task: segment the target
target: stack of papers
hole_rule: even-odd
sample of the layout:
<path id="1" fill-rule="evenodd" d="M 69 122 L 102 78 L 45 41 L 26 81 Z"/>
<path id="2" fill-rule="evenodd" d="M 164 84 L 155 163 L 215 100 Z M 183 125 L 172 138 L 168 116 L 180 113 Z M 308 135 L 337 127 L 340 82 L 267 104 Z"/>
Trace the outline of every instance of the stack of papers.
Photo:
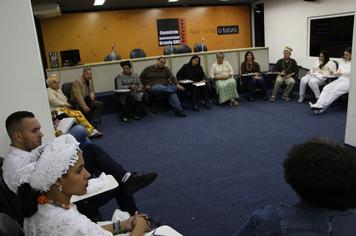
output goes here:
<path id="1" fill-rule="evenodd" d="M 184 84 L 193 83 L 193 81 L 191 80 L 187 79 L 185 80 L 181 80 L 178 82 Z"/>
<path id="2" fill-rule="evenodd" d="M 198 86 L 196 87 L 201 86 L 205 86 L 206 84 L 206 82 L 204 81 L 201 81 L 193 83 L 193 85 Z"/>
<path id="3" fill-rule="evenodd" d="M 119 90 L 114 90 L 114 93 L 126 93 L 130 92 L 130 89 L 117 89 Z"/>

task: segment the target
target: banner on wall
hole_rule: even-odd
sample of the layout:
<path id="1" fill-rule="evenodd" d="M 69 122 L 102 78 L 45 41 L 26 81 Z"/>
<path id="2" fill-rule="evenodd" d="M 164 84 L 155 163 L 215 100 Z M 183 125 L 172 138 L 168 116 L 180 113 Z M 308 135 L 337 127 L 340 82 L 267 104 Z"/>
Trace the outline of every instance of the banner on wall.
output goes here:
<path id="1" fill-rule="evenodd" d="M 237 25 L 232 25 L 230 26 L 217 26 L 217 33 L 218 35 L 231 34 L 238 34 L 239 32 L 239 26 Z"/>
<path id="2" fill-rule="evenodd" d="M 178 45 L 182 44 L 186 42 L 186 38 L 185 21 L 184 19 L 173 18 L 169 19 L 157 19 L 158 46 Z"/>

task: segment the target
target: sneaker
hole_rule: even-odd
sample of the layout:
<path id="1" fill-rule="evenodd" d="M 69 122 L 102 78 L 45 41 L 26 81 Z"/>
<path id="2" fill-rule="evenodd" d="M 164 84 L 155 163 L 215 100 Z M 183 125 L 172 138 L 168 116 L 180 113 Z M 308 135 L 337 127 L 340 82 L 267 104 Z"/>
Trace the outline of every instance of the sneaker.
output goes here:
<path id="1" fill-rule="evenodd" d="M 250 102 L 254 102 L 255 101 L 254 97 L 250 97 L 250 96 L 246 99 Z"/>
<path id="2" fill-rule="evenodd" d="M 176 110 L 175 113 L 176 116 L 182 117 L 186 117 L 186 114 L 182 111 L 184 110 Z"/>
<path id="3" fill-rule="evenodd" d="M 300 95 L 298 101 L 298 103 L 302 103 L 304 100 L 304 96 L 302 95 Z"/>
<path id="4" fill-rule="evenodd" d="M 151 172 L 153 173 L 150 173 L 139 175 L 136 173 L 132 173 L 130 177 L 128 178 L 126 182 L 122 184 L 122 191 L 123 191 L 125 195 L 131 195 L 140 190 L 151 184 L 156 178 L 157 177 L 157 173 L 155 172 Z"/>
<path id="5" fill-rule="evenodd" d="M 101 138 L 103 135 L 104 134 L 100 132 L 97 130 L 95 128 L 89 136 L 89 138 Z"/>
<path id="6" fill-rule="evenodd" d="M 274 102 L 276 98 L 274 98 L 276 97 L 272 95 L 270 99 L 270 102 Z"/>
<path id="7" fill-rule="evenodd" d="M 264 95 L 263 98 L 264 101 L 268 101 L 268 95 Z"/>
<path id="8" fill-rule="evenodd" d="M 320 110 L 324 108 L 322 107 L 321 106 L 316 104 L 317 103 L 314 104 L 310 102 L 309 101 L 309 105 L 312 110 Z"/>

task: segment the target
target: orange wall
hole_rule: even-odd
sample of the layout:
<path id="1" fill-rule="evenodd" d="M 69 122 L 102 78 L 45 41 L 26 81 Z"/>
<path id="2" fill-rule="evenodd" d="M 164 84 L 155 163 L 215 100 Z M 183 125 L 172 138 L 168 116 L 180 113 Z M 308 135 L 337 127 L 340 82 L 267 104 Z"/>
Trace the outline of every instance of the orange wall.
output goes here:
<path id="1" fill-rule="evenodd" d="M 247 47 L 251 47 L 251 35 L 250 10 L 249 6 L 223 6 L 221 7 L 200 7 L 147 9 L 98 12 L 64 14 L 63 16 L 41 20 L 41 24 L 45 48 L 48 62 L 48 52 L 72 49 L 80 49 L 82 63 L 90 63 L 103 61 L 105 56 L 111 52 L 111 43 L 116 43 L 116 51 L 120 54 L 122 58 L 128 58 L 130 51 L 134 48 L 142 48 L 148 56 L 162 55 L 163 48 L 158 46 L 156 20 L 170 18 L 182 18 L 186 19 L 187 43 L 192 49 L 194 44 L 201 41 L 204 36 L 208 50 L 214 50 Z M 225 35 L 217 35 L 216 28 L 220 25 L 239 25 L 239 34 Z"/>

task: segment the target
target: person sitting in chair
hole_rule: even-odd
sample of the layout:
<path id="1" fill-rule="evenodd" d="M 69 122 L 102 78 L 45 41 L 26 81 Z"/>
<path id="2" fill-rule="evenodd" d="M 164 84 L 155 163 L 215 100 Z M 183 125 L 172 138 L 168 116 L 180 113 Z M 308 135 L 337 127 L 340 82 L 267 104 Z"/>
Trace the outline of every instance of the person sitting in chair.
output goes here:
<path id="1" fill-rule="evenodd" d="M 217 63 L 216 61 L 212 66 L 210 72 L 210 76 L 214 81 L 216 90 L 219 97 L 219 104 L 229 101 L 229 105 L 234 107 L 238 106 L 237 98 L 239 97 L 237 91 L 237 85 L 236 81 L 233 76 L 234 76 L 234 72 L 232 67 L 228 61 L 224 61 L 224 53 L 220 52 L 216 54 Z"/>
<path id="2" fill-rule="evenodd" d="M 151 96 L 160 95 L 168 95 L 168 100 L 170 104 L 174 109 L 177 116 L 184 117 L 186 116 L 181 105 L 177 92 L 180 90 L 184 91 L 186 89 L 182 86 L 181 86 L 168 67 L 165 66 L 166 60 L 164 57 L 159 57 L 155 65 L 152 65 L 144 69 L 140 75 L 140 78 L 145 88 L 150 94 Z"/>
<path id="3" fill-rule="evenodd" d="M 241 65 L 241 74 L 244 78 L 247 85 L 248 95 L 248 101 L 253 102 L 255 101 L 255 89 L 257 88 L 261 89 L 261 91 L 263 95 L 263 98 L 266 102 L 268 99 L 266 88 L 265 81 L 261 73 L 260 67 L 258 63 L 256 62 L 255 61 L 254 55 L 252 51 L 247 51 L 244 56 L 245 60 L 244 61 Z M 243 76 L 247 74 L 249 75 L 247 76 Z"/>
<path id="4" fill-rule="evenodd" d="M 124 93 L 120 94 L 120 103 L 123 109 L 121 117 L 120 117 L 123 122 L 128 122 L 130 118 L 134 118 L 136 120 L 141 120 L 145 114 L 143 100 L 144 95 L 143 90 L 143 86 L 140 79 L 139 79 L 138 75 L 132 72 L 132 64 L 128 61 L 124 61 L 120 63 L 123 70 L 115 79 L 115 88 L 119 90 L 122 89 L 130 89 L 130 93 Z"/>
<path id="5" fill-rule="evenodd" d="M 82 76 L 80 78 L 73 82 L 72 89 L 71 99 L 73 107 L 82 111 L 85 116 L 92 122 L 96 125 L 101 123 L 101 113 L 103 105 L 103 102 L 97 100 L 95 94 L 91 68 L 83 68 Z"/>
<path id="6" fill-rule="evenodd" d="M 18 194 L 23 203 L 25 219 L 24 224 L 25 235 L 32 236 L 60 235 L 73 236 L 107 236 L 115 234 L 129 233 L 132 236 L 142 236 L 146 232 L 150 230 L 150 223 L 147 215 L 136 212 L 133 217 L 128 217 L 124 220 L 111 222 L 107 224 L 98 225 L 90 220 L 85 216 L 78 212 L 75 204 L 71 203 L 71 197 L 74 195 L 82 195 L 86 194 L 90 175 L 86 169 L 84 159 L 78 143 L 72 135 L 68 134 L 54 139 L 31 156 L 32 161 L 17 171 L 17 174 L 21 176 Z M 177 233 L 172 228 L 171 233 Z"/>
<path id="7" fill-rule="evenodd" d="M 346 48 L 344 52 L 343 59 L 339 66 L 338 71 L 334 74 L 339 78 L 326 85 L 323 89 L 318 100 L 314 104 L 310 102 L 309 104 L 311 109 L 313 110 L 315 114 L 320 114 L 331 104 L 339 97 L 344 94 L 348 92 L 350 88 L 351 70 L 351 60 L 352 48 Z"/>
<path id="8" fill-rule="evenodd" d="M 192 98 L 193 110 L 198 111 L 199 109 L 199 103 L 198 99 L 199 95 L 203 98 L 205 103 L 205 106 L 208 110 L 211 107 L 209 99 L 209 92 L 208 87 L 206 84 L 201 86 L 196 86 L 194 83 L 198 82 L 206 82 L 206 77 L 202 67 L 200 64 L 200 57 L 196 55 L 195 55 L 190 59 L 189 63 L 183 65 L 177 73 L 177 78 L 179 81 L 184 80 L 189 80 L 193 81 L 193 84 L 189 84 L 187 85 L 189 90 L 191 90 L 192 94 Z"/>
<path id="9" fill-rule="evenodd" d="M 283 100 L 288 101 L 290 100 L 290 94 L 294 86 L 295 82 L 295 78 L 298 70 L 297 63 L 295 60 L 290 57 L 291 55 L 292 49 L 289 47 L 285 47 L 283 51 L 283 53 L 284 57 L 282 59 L 278 60 L 273 70 L 277 72 L 278 73 L 270 100 L 272 102 L 274 102 L 279 91 L 281 85 L 284 83 L 286 84 L 286 87 L 282 97 Z"/>
<path id="10" fill-rule="evenodd" d="M 353 151 L 341 145 L 328 141 L 320 139 L 315 139 L 304 143 L 294 146 L 283 163 L 285 180 L 299 196 L 300 202 L 294 205 L 289 205 L 281 204 L 277 206 L 266 206 L 256 210 L 244 225 L 240 227 L 235 236 L 268 236 L 287 235 L 302 236 L 311 235 L 315 236 L 330 235 L 354 235 L 356 231 L 356 226 L 354 223 L 356 220 L 356 157 Z"/>
<path id="11" fill-rule="evenodd" d="M 87 131 L 87 135 L 92 138 L 101 137 L 104 135 L 94 128 L 85 117 L 80 110 L 74 110 L 72 105 L 68 101 L 67 97 L 64 94 L 60 88 L 60 83 L 56 75 L 52 73 L 46 81 L 48 86 L 47 91 L 48 98 L 51 111 L 62 112 L 68 116 L 75 118 L 77 124 L 82 125 Z"/>
<path id="12" fill-rule="evenodd" d="M 310 70 L 308 74 L 301 78 L 300 82 L 300 86 L 299 97 L 298 102 L 301 103 L 304 101 L 304 97 L 307 85 L 311 88 L 314 94 L 316 99 L 318 99 L 320 95 L 320 93 L 319 86 L 325 84 L 326 78 L 325 76 L 329 76 L 334 74 L 336 71 L 336 67 L 335 62 L 329 60 L 329 56 L 327 51 L 326 50 L 322 50 L 319 55 L 319 59 L 315 62 L 313 66 Z"/>
<path id="13" fill-rule="evenodd" d="M 83 202 L 79 210 L 90 218 L 96 217 L 97 209 L 104 204 L 114 198 L 122 210 L 127 211 L 132 215 L 137 209 L 136 203 L 133 194 L 143 188 L 151 184 L 157 178 L 157 173 L 154 172 L 140 175 L 136 173 L 132 173 L 124 169 L 122 165 L 116 161 L 98 145 L 90 142 L 83 147 L 83 155 L 86 162 L 85 167 L 92 173 L 104 173 L 112 175 L 120 185 L 118 189 L 100 199 L 94 199 L 91 201 Z M 19 176 L 15 174 L 19 169 L 26 165 L 31 161 L 30 157 L 32 151 L 39 148 L 42 144 L 42 139 L 43 135 L 41 131 L 41 125 L 35 117 L 33 113 L 26 111 L 17 111 L 8 116 L 6 120 L 6 129 L 11 141 L 10 150 L 7 156 L 4 160 L 2 168 L 4 181 L 11 191 L 16 193 L 19 185 Z"/>

